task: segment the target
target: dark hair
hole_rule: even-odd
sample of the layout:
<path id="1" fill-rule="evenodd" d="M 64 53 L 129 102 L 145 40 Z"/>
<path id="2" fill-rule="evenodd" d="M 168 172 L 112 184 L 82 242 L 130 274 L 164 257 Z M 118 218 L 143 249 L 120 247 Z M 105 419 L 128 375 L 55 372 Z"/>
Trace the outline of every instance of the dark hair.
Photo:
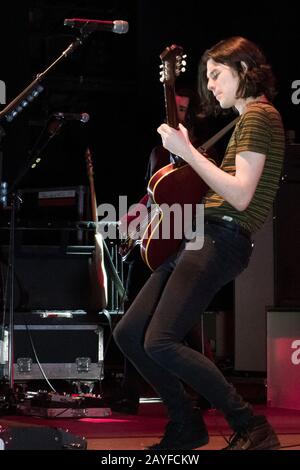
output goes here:
<path id="1" fill-rule="evenodd" d="M 239 79 L 239 86 L 237 92 L 237 98 L 257 97 L 263 93 L 271 102 L 275 95 L 275 81 L 271 67 L 267 62 L 265 57 L 261 50 L 252 42 L 242 37 L 232 37 L 219 42 L 211 48 L 205 51 L 199 63 L 199 76 L 198 74 L 199 93 L 206 112 L 218 111 L 219 106 L 212 93 L 207 90 L 207 61 L 211 59 L 219 63 L 227 65 L 237 72 Z M 243 67 L 242 62 L 247 66 Z"/>

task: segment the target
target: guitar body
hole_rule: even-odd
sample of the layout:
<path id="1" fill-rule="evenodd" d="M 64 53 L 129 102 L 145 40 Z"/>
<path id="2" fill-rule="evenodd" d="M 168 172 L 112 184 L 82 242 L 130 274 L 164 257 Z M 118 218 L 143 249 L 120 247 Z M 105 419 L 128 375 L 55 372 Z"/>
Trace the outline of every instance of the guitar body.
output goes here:
<path id="1" fill-rule="evenodd" d="M 137 219 L 137 223 L 132 230 L 129 224 L 125 239 L 121 241 L 119 248 L 119 254 L 121 255 L 124 262 L 131 262 L 141 255 L 140 254 L 138 249 L 141 245 L 143 238 L 148 230 L 149 231 L 148 227 L 153 225 L 157 223 L 156 221 L 157 217 L 160 213 L 160 207 L 152 204 L 147 210 L 147 215 L 141 219 L 136 217 L 131 222 L 135 223 Z M 145 203 L 145 208 L 147 207 Z"/>
<path id="2" fill-rule="evenodd" d="M 121 243 L 118 251 L 122 258 L 122 261 L 125 262 L 129 263 L 136 259 L 136 257 L 140 256 L 138 253 L 138 248 L 141 244 L 141 239 L 135 239 L 135 240 L 129 237 L 127 237 L 126 241 Z"/>
<path id="3" fill-rule="evenodd" d="M 184 205 L 188 204 L 192 206 L 190 214 L 194 215 L 196 210 L 196 204 L 200 203 L 207 190 L 207 186 L 193 169 L 187 164 L 176 165 L 171 163 L 155 173 L 150 180 L 148 186 L 148 192 L 154 202 L 159 207 L 153 210 L 154 215 L 146 229 L 141 241 L 141 254 L 144 261 L 152 271 L 159 266 L 170 256 L 178 250 L 184 236 L 184 228 L 191 224 L 191 220 L 186 220 L 187 213 L 184 212 Z M 174 204 L 177 204 L 179 212 L 175 218 L 172 212 L 167 209 Z"/>

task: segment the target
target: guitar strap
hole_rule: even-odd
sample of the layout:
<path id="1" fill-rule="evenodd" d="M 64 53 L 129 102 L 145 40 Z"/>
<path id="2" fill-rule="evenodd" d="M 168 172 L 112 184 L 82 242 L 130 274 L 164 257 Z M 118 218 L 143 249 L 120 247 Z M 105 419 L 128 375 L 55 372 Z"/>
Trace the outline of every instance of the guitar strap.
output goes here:
<path id="1" fill-rule="evenodd" d="M 239 121 L 240 117 L 241 116 L 238 116 L 232 121 L 214 135 L 198 148 L 200 150 L 206 151 L 211 147 L 225 134 Z M 261 98 L 263 99 L 254 102 L 256 103 L 260 102 L 264 103 L 268 103 L 268 101 L 269 100 Z"/>
<path id="2" fill-rule="evenodd" d="M 210 148 L 228 132 L 232 127 L 234 127 L 240 118 L 240 116 L 239 116 L 236 118 L 219 131 L 198 148 L 200 150 L 206 151 Z"/>

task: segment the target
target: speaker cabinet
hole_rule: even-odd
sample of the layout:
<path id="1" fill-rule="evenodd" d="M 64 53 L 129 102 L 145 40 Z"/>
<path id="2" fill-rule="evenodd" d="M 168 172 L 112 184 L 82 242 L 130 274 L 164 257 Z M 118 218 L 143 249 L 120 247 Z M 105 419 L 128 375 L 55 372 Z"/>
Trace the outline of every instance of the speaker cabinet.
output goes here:
<path id="1" fill-rule="evenodd" d="M 261 230 L 257 232 L 253 238 L 254 246 L 253 252 L 248 267 L 235 279 L 235 369 L 245 371 L 255 371 L 264 372 L 266 368 L 266 305 L 274 305 L 274 271 L 273 248 L 273 217 L 271 212 Z"/>
<path id="2" fill-rule="evenodd" d="M 48 309 L 76 310 L 80 309 L 85 310 L 99 310 L 99 304 L 94 295 L 90 274 L 90 264 L 91 252 L 71 253 L 63 252 L 60 246 L 23 246 L 15 253 L 15 310 L 23 310 L 28 311 Z M 1 252 L 1 271 L 5 280 L 5 271 L 7 271 L 7 261 L 8 251 L 7 247 L 2 247 Z"/>
<path id="3" fill-rule="evenodd" d="M 274 233 L 275 263 L 274 267 L 275 285 L 275 305 L 279 307 L 295 307 L 300 306 L 300 210 L 298 206 L 298 201 L 300 201 L 300 180 L 296 181 L 285 179 L 279 190 L 275 206 Z"/>

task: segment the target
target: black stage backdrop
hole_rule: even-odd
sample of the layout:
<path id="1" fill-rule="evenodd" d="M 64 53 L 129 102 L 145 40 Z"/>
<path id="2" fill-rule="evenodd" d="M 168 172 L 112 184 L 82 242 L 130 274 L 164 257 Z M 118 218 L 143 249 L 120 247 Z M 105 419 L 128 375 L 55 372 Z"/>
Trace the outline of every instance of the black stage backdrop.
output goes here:
<path id="1" fill-rule="evenodd" d="M 144 193 L 144 179 L 149 154 L 153 145 L 159 142 L 156 129 L 164 117 L 163 89 L 159 79 L 159 55 L 164 48 L 173 43 L 181 44 L 188 55 L 187 73 L 178 79 L 181 86 L 196 85 L 198 60 L 206 48 L 223 38 L 234 35 L 243 35 L 261 45 L 273 66 L 278 79 L 279 94 L 275 102 L 283 117 L 286 129 L 296 129 L 296 138 L 300 140 L 300 104 L 292 103 L 293 82 L 299 79 L 299 12 L 288 4 L 274 5 L 248 3 L 246 12 L 226 4 L 216 6 L 197 1 L 187 0 L 179 6 L 172 1 L 146 0 L 67 1 L 31 0 L 20 5 L 13 1 L 2 6 L 1 43 L 1 80 L 6 81 L 7 103 L 20 92 L 36 75 L 50 65 L 76 37 L 76 31 L 62 25 L 65 18 L 123 19 L 129 22 L 129 33 L 121 35 L 105 32 L 92 33 L 86 44 L 52 70 L 43 83 L 45 91 L 11 123 L 2 122 L 6 137 L 2 140 L 3 156 L 3 179 L 11 184 L 24 167 L 39 136 L 45 140 L 49 132 L 49 116 L 55 112 L 89 113 L 91 119 L 86 124 L 76 121 L 67 122 L 42 153 L 42 161 L 35 170 L 30 170 L 20 183 L 19 187 L 61 187 L 88 183 L 83 151 L 90 146 L 93 157 L 98 202 L 117 202 L 119 195 L 128 194 L 131 204 Z"/>

